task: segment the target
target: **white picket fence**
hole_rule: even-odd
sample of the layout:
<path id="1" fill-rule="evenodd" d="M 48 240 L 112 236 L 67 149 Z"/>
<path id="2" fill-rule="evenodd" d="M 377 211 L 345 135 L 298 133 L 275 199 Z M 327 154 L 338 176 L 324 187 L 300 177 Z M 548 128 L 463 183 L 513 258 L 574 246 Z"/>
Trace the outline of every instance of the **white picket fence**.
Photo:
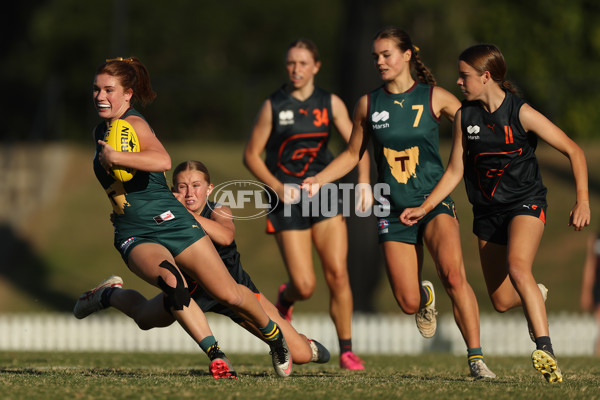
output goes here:
<path id="1" fill-rule="evenodd" d="M 78 321 L 70 314 L 0 314 L 0 351 L 74 351 L 157 352 L 198 352 L 198 347 L 177 323 L 169 327 L 143 331 L 139 330 L 133 321 L 116 312 L 108 311 Z M 438 317 L 438 330 L 433 339 L 423 339 L 417 331 L 413 317 L 400 314 L 357 314 L 353 322 L 353 349 L 360 354 L 390 354 L 411 355 L 437 351 L 464 355 L 466 348 L 459 331 L 451 316 Z M 528 335 L 527 325 L 522 315 L 515 313 L 509 315 L 491 314 L 481 316 L 481 342 L 486 355 L 519 355 L 528 354 L 535 348 Z M 593 355 L 594 340 L 600 331 L 591 315 L 560 313 L 549 315 L 551 336 L 556 353 L 560 355 Z M 208 318 L 212 329 L 219 342 L 228 353 L 259 353 L 267 351 L 266 345 L 227 318 L 208 314 Z M 333 324 L 327 314 L 299 314 L 294 316 L 293 324 L 298 331 L 318 340 L 330 349 L 334 355 L 338 352 L 337 338 Z"/>

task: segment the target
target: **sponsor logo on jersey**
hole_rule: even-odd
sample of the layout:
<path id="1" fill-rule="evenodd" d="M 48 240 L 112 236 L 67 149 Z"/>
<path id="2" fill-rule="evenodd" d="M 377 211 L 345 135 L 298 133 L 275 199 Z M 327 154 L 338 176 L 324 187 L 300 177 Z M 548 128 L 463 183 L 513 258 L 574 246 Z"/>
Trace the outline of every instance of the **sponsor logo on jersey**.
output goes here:
<path id="1" fill-rule="evenodd" d="M 374 130 L 386 128 L 389 128 L 390 124 L 386 122 L 389 118 L 389 112 L 384 110 L 384 111 L 379 112 L 377 111 L 373 113 L 371 117 L 373 122 L 372 127 Z"/>
<path id="2" fill-rule="evenodd" d="M 294 114 L 292 110 L 283 110 L 279 112 L 279 124 L 282 125 L 290 125 L 294 124 Z"/>
<path id="3" fill-rule="evenodd" d="M 403 103 L 405 100 L 406 99 L 402 99 L 402 101 L 400 101 L 394 100 L 394 104 L 400 105 L 402 109 L 403 107 Z"/>
<path id="4" fill-rule="evenodd" d="M 480 139 L 479 133 L 480 131 L 480 127 L 477 125 L 471 126 L 473 125 L 469 125 L 467 128 L 467 134 L 468 132 L 467 139 L 470 140 L 476 140 Z"/>
<path id="5" fill-rule="evenodd" d="M 157 224 L 158 225 L 162 224 L 164 222 L 175 219 L 175 217 L 173 213 L 169 210 L 157 216 L 153 217 L 154 220 Z"/>
<path id="6" fill-rule="evenodd" d="M 378 234 L 381 234 L 388 233 L 389 228 L 389 221 L 386 219 L 379 219 L 378 222 Z"/>
<path id="7" fill-rule="evenodd" d="M 122 243 L 121 242 L 120 248 L 121 252 L 125 252 L 130 245 L 134 242 L 136 238 L 134 237 L 130 237 Z"/>

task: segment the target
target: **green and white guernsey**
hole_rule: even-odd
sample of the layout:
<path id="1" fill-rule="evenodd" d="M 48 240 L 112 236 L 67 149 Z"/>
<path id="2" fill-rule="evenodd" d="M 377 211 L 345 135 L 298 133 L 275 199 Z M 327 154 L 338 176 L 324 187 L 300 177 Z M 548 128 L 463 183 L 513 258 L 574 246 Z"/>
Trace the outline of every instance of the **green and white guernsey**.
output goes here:
<path id="1" fill-rule="evenodd" d="M 98 155 L 103 148 L 97 143 L 93 164 L 95 175 L 107 194 L 113 208 L 114 213 L 113 224 L 115 228 L 114 237 L 114 246 L 121 254 L 122 258 L 126 261 L 131 250 L 139 244 L 147 242 L 158 243 L 167 248 L 174 257 L 187 247 L 204 236 L 205 232 L 190 213 L 174 196 L 168 186 L 164 172 L 157 172 L 137 171 L 132 179 L 127 182 L 120 182 L 107 173 L 99 162 Z M 104 139 L 107 127 L 106 123 L 102 122 L 95 128 L 94 135 L 96 141 Z M 133 115 L 143 118 L 141 114 L 131 107 L 120 119 Z"/>
<path id="2" fill-rule="evenodd" d="M 416 82 L 408 91 L 397 94 L 391 93 L 382 86 L 368 94 L 368 129 L 373 139 L 375 159 L 378 171 L 378 182 L 388 184 L 390 188 L 390 195 L 386 197 L 390 204 L 392 215 L 398 215 L 404 208 L 419 206 L 431 192 L 443 174 L 444 168 L 439 153 L 439 128 L 440 119 L 435 116 L 432 110 L 432 100 L 433 86 Z"/>

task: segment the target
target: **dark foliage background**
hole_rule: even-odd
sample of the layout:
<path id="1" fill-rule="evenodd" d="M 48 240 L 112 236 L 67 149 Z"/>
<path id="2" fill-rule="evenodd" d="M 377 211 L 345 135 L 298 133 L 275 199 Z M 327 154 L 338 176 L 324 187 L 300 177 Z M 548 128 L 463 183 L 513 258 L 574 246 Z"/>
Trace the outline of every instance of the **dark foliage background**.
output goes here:
<path id="1" fill-rule="evenodd" d="M 158 98 L 145 113 L 162 139 L 178 139 L 194 137 L 241 139 L 246 138 L 261 101 L 284 81 L 283 58 L 287 44 L 298 37 L 312 38 L 320 48 L 324 64 L 316 82 L 327 89 L 339 93 L 351 110 L 359 95 L 379 84 L 371 67 L 370 48 L 372 35 L 384 25 L 397 25 L 408 31 L 441 85 L 456 93 L 456 57 L 462 49 L 477 42 L 494 42 L 504 52 L 509 68 L 509 76 L 521 89 L 525 98 L 575 137 L 592 137 L 600 123 L 600 115 L 595 109 L 600 100 L 600 23 L 600 3 L 593 0 L 582 0 L 478 2 L 474 0 L 405 2 L 382 0 L 306 0 L 300 3 L 275 0 L 214 2 L 198 1 L 114 0 L 97 3 L 74 0 L 33 0 L 6 4 L 1 18 L 2 48 L 0 79 L 4 93 L 0 100 L 5 117 L 0 132 L 2 140 L 87 140 L 89 131 L 97 119 L 90 101 L 91 83 L 95 69 L 106 58 L 135 55 L 148 65 Z"/>

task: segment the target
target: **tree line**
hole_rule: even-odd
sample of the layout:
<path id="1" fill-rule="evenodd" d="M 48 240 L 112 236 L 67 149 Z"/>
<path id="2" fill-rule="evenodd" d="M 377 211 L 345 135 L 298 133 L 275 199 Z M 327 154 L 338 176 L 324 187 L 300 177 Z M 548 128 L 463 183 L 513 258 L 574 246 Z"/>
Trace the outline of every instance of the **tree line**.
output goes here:
<path id="1" fill-rule="evenodd" d="M 261 101 L 285 81 L 283 58 L 288 43 L 299 37 L 309 37 L 319 46 L 324 63 L 316 84 L 341 95 L 351 110 L 359 96 L 380 84 L 371 65 L 370 39 L 382 26 L 395 25 L 407 30 L 420 48 L 422 58 L 443 86 L 460 96 L 456 86 L 456 58 L 462 49 L 477 42 L 489 42 L 498 45 L 507 58 L 509 79 L 517 85 L 525 99 L 552 119 L 572 137 L 593 138 L 600 119 L 594 105 L 600 104 L 600 79 L 596 71 L 600 70 L 600 2 L 584 0 L 478 2 L 474 0 L 405 2 L 382 0 L 307 0 L 300 5 L 283 1 L 173 2 L 167 5 L 155 0 L 114 0 L 100 4 L 70 0 L 32 0 L 27 2 L 12 2 L 3 14 L 3 61 L 0 65 L 5 115 L 2 140 L 89 140 L 89 129 L 98 121 L 91 104 L 91 81 L 96 67 L 106 58 L 135 55 L 148 66 L 158 98 L 145 112 L 162 139 L 173 140 L 195 137 L 237 140 L 246 138 Z"/>

